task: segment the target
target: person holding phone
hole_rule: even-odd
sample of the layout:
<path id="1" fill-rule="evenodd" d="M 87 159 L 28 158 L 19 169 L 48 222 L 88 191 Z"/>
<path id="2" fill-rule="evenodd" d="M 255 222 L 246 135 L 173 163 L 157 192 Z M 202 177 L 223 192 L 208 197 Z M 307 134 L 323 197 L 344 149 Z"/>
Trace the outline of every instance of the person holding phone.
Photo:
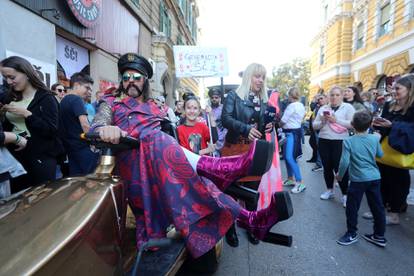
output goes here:
<path id="1" fill-rule="evenodd" d="M 335 178 L 335 173 L 337 173 L 342 152 L 342 148 L 343 140 L 349 137 L 349 130 L 352 128 L 351 121 L 355 112 L 354 107 L 350 104 L 343 102 L 344 92 L 342 88 L 334 85 L 329 92 L 329 104 L 322 106 L 319 110 L 313 124 L 314 129 L 319 131 L 319 151 L 324 171 L 324 177 L 327 189 L 320 197 L 323 201 L 334 197 L 333 186 Z M 347 172 L 339 183 L 341 189 L 343 206 L 345 207 L 347 198 L 348 175 Z"/>
<path id="2" fill-rule="evenodd" d="M 266 82 L 266 70 L 264 66 L 256 63 L 251 63 L 243 73 L 242 83 L 236 91 L 230 91 L 225 99 L 222 112 L 222 121 L 223 127 L 227 129 L 224 147 L 222 149 L 222 156 L 238 155 L 247 151 L 250 143 L 256 139 L 265 139 L 265 132 L 271 132 L 273 128 L 273 122 L 265 124 L 265 113 L 267 108 L 268 96 L 265 86 Z M 248 177 L 237 181 L 242 182 L 247 186 L 256 190 L 259 186 L 261 177 Z M 238 246 L 238 239 L 234 225 L 226 235 L 226 240 L 230 246 L 234 247 Z M 252 235 L 248 232 L 249 241 L 253 244 L 260 242 Z M 251 206 L 247 204 L 246 207 L 249 210 L 255 210 L 258 206 Z"/>
<path id="3" fill-rule="evenodd" d="M 63 147 L 61 142 L 58 137 L 59 111 L 59 105 L 54 95 L 41 80 L 31 64 L 26 59 L 16 56 L 12 56 L 5 59 L 0 62 L 1 73 L 8 84 L 9 88 L 3 101 L 4 105 L 2 109 L 5 113 L 6 121 L 3 128 L 27 139 L 27 144 L 25 148 L 19 151 L 10 150 L 14 156 L 23 166 L 27 170 L 27 175 L 13 179 L 11 186 L 14 192 L 25 188 L 31 186 L 39 185 L 50 180 L 55 180 L 56 174 L 56 170 L 57 156 L 63 152 Z"/>
<path id="4" fill-rule="evenodd" d="M 414 122 L 414 74 L 408 74 L 397 80 L 395 84 L 395 98 L 393 101 L 385 103 L 381 117 L 376 117 L 373 123 L 374 127 L 379 130 L 383 139 L 389 135 L 393 126 L 397 122 Z M 378 163 L 381 175 L 381 191 L 384 204 L 389 208 L 389 212 L 386 217 L 386 223 L 389 225 L 395 225 L 400 223 L 399 213 L 404 212 L 407 208 L 406 200 L 409 192 L 410 184 L 410 177 L 409 170 L 405 169 L 397 168 Z M 363 218 L 372 218 L 372 214 L 364 214 Z"/>

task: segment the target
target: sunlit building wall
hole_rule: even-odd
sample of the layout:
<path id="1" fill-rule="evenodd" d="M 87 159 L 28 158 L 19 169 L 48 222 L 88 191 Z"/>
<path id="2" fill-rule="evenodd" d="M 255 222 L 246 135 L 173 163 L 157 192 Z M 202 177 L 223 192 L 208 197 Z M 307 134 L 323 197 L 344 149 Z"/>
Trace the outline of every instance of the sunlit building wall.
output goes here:
<path id="1" fill-rule="evenodd" d="M 310 90 L 312 95 L 318 92 L 321 88 L 326 91 L 334 85 L 344 86 L 357 83 L 361 84 L 364 90 L 374 87 L 381 89 L 385 89 L 385 78 L 398 76 L 412 71 L 414 66 L 414 0 L 322 0 L 320 12 L 321 27 L 318 33 L 312 41 L 311 74 L 311 81 Z"/>

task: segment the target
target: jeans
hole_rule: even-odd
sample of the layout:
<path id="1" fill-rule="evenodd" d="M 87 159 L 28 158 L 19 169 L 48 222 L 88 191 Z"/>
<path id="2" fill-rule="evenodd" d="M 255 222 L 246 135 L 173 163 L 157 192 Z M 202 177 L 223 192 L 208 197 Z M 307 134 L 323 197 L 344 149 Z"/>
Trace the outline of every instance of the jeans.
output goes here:
<path id="1" fill-rule="evenodd" d="M 370 209 L 373 215 L 374 221 L 374 234 L 377 236 L 383 237 L 385 232 L 385 212 L 382 200 L 380 188 L 381 182 L 380 180 L 373 180 L 375 181 L 359 182 L 351 182 L 348 189 L 347 201 L 346 206 L 346 210 L 347 224 L 348 232 L 353 233 L 357 233 L 357 226 L 358 212 L 362 198 L 365 192 L 368 203 Z"/>
<path id="2" fill-rule="evenodd" d="M 294 156 L 294 149 L 296 141 L 293 133 L 288 132 L 287 134 L 286 132 L 286 141 L 284 153 L 284 157 L 285 159 L 288 177 L 290 177 L 294 176 L 297 182 L 301 182 L 302 180 L 300 169 Z"/>
<path id="3" fill-rule="evenodd" d="M 97 162 L 99 157 L 99 153 L 95 153 L 90 150 L 89 146 L 78 151 L 72 152 L 68 152 L 69 168 L 69 176 L 74 176 L 85 175 L 93 172 L 97 165 Z"/>

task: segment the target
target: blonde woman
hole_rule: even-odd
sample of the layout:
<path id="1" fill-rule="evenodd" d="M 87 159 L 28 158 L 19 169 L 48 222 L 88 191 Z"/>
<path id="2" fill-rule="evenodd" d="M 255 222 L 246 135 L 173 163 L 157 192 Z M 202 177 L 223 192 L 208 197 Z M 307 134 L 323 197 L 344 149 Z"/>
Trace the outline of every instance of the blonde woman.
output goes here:
<path id="1" fill-rule="evenodd" d="M 225 139 L 225 144 L 222 150 L 222 156 L 237 155 L 247 151 L 250 143 L 256 139 L 265 139 L 265 132 L 270 132 L 273 127 L 272 123 L 265 124 L 265 112 L 267 105 L 268 97 L 265 85 L 266 81 L 266 70 L 264 66 L 256 63 L 251 63 L 243 73 L 243 78 L 240 87 L 235 91 L 229 92 L 224 103 L 221 117 L 223 126 L 228 130 Z M 235 230 L 234 225 L 226 235 L 226 239 L 229 245 L 234 247 L 238 246 L 238 238 Z M 250 188 L 257 189 L 260 182 L 260 177 L 247 177 L 237 181 L 248 183 Z M 253 245 L 259 242 L 255 237 L 248 233 L 249 240 Z M 245 205 L 248 210 L 255 210 L 256 206 Z"/>
<path id="2" fill-rule="evenodd" d="M 324 171 L 324 177 L 327 189 L 320 197 L 323 200 L 327 200 L 334 197 L 333 186 L 336 172 L 337 174 L 342 151 L 343 140 L 349 137 L 349 129 L 352 128 L 351 123 L 355 110 L 352 105 L 343 101 L 344 97 L 344 93 L 343 88 L 336 86 L 330 89 L 328 96 L 329 98 L 329 104 L 321 107 L 318 112 L 313 124 L 314 130 L 320 130 L 319 135 L 319 151 Z M 348 181 L 348 174 L 347 172 L 339 183 L 343 195 L 342 202 L 344 207 L 346 206 Z"/>
<path id="3" fill-rule="evenodd" d="M 286 166 L 288 175 L 288 179 L 287 184 L 292 184 L 296 186 L 290 191 L 293 193 L 299 193 L 305 190 L 306 186 L 303 182 L 299 166 L 298 165 L 296 159 L 302 151 L 301 147 L 302 127 L 301 129 L 302 122 L 305 116 L 305 110 L 304 106 L 300 101 L 300 91 L 296 88 L 291 88 L 288 92 L 288 96 L 289 104 L 285 110 L 281 119 L 281 123 L 284 131 L 286 134 L 286 143 L 284 149 L 284 158 L 286 162 Z"/>

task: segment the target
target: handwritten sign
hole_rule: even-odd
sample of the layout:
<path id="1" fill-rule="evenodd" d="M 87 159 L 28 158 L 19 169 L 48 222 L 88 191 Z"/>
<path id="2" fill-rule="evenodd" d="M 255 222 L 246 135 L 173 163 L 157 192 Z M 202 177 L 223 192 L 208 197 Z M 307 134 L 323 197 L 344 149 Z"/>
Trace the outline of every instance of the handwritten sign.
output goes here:
<path id="1" fill-rule="evenodd" d="M 15 56 L 19 56 L 25 59 L 30 62 L 35 70 L 38 74 L 42 81 L 49 87 L 56 82 L 56 72 L 57 72 L 55 64 L 52 64 L 29 57 L 9 50 L 6 50 L 6 57 Z"/>
<path id="2" fill-rule="evenodd" d="M 209 48 L 194 46 L 174 46 L 174 58 L 176 69 L 176 78 L 193 77 L 222 77 L 228 75 L 228 71 L 227 50 L 224 48 Z"/>

